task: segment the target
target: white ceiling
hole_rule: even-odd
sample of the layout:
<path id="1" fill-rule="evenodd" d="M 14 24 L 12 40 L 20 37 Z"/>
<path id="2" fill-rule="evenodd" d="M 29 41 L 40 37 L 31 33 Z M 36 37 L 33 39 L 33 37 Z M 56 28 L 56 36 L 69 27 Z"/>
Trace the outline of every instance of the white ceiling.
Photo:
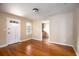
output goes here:
<path id="1" fill-rule="evenodd" d="M 12 14 L 25 17 L 29 19 L 33 19 L 31 20 L 36 19 L 42 19 L 50 17 L 50 16 L 60 12 L 70 11 L 76 9 L 74 8 L 78 7 L 79 4 L 74 3 L 76 4 L 72 3 L 0 3 L 0 11 L 3 12 L 11 13 Z M 39 10 L 39 14 L 37 15 L 34 14 L 32 9 L 34 8 L 38 8 Z"/>

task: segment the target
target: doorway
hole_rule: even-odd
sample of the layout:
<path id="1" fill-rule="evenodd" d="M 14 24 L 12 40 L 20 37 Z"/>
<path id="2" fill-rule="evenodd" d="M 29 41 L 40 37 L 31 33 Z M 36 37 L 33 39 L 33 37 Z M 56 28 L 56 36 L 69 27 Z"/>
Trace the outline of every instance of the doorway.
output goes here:
<path id="1" fill-rule="evenodd" d="M 10 19 L 8 19 L 7 22 L 7 42 L 8 44 L 12 44 L 20 41 L 20 20 Z"/>
<path id="2" fill-rule="evenodd" d="M 50 40 L 50 36 L 49 25 L 49 21 L 43 21 L 42 24 L 42 41 L 47 42 Z"/>

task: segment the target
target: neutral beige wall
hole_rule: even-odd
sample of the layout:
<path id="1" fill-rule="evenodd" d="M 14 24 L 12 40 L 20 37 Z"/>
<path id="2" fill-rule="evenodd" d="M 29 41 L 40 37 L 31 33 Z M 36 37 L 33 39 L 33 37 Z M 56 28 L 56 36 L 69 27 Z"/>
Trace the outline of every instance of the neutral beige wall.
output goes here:
<path id="1" fill-rule="evenodd" d="M 37 40 L 42 40 L 42 22 L 39 20 L 34 20 L 36 21 L 32 21 L 32 29 L 33 27 L 32 38 L 33 38 Z"/>
<path id="2" fill-rule="evenodd" d="M 3 15 L 0 13 L 0 45 L 2 45 L 6 43 L 6 21 Z"/>
<path id="3" fill-rule="evenodd" d="M 76 44 L 76 40 L 74 38 L 74 25 L 73 27 L 74 21 L 73 23 L 74 19 L 74 12 L 65 12 L 67 13 L 63 13 L 55 15 L 50 18 L 50 40 L 51 42 L 60 43 L 71 45 L 74 45 L 72 46 L 77 47 L 75 46 Z"/>
<path id="4" fill-rule="evenodd" d="M 27 19 L 22 17 L 16 16 L 11 14 L 5 13 L 0 12 L 0 45 L 3 45 L 7 43 L 6 37 L 7 39 L 6 32 L 7 32 L 6 27 L 7 27 L 6 22 L 8 17 L 14 19 L 20 20 L 21 22 L 21 40 L 27 39 L 26 30 L 26 25 Z"/>
<path id="5" fill-rule="evenodd" d="M 79 56 L 79 7 L 77 10 L 76 8 L 76 12 L 77 20 L 77 51 Z"/>

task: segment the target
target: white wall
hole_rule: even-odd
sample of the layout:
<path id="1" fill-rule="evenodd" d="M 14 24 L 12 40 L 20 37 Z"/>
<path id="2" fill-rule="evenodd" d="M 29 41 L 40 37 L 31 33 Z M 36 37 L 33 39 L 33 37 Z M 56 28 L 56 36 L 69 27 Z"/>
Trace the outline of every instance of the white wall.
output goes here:
<path id="1" fill-rule="evenodd" d="M 73 45 L 75 48 L 75 43 L 73 37 L 73 19 L 74 13 L 72 12 L 66 12 L 68 13 L 63 13 L 55 15 L 50 18 L 49 17 L 50 23 L 50 42 L 60 43 L 64 44 Z"/>
<path id="2" fill-rule="evenodd" d="M 42 22 L 39 20 L 36 21 L 36 20 L 32 22 L 32 30 L 33 28 L 32 34 L 32 38 L 38 40 L 42 40 Z"/>
<path id="3" fill-rule="evenodd" d="M 78 55 L 79 53 L 79 9 L 69 12 L 62 13 L 54 15 L 51 17 L 47 19 L 51 21 L 49 21 L 50 23 L 50 38 L 49 42 L 55 43 L 62 44 L 72 45 L 77 51 Z M 36 21 L 33 21 L 32 24 L 33 29 L 32 38 L 34 38 L 38 40 L 41 40 L 42 38 L 42 25 L 40 20 Z"/>
<path id="4" fill-rule="evenodd" d="M 62 13 L 51 16 L 53 17 L 48 18 L 48 19 L 50 23 L 50 28 L 49 26 L 50 30 L 49 29 L 50 32 L 50 37 L 49 42 L 60 44 L 64 44 L 71 45 L 76 49 L 77 49 L 78 54 L 79 52 L 79 25 L 78 27 L 79 23 L 79 9 L 69 12 Z M 43 23 L 39 20 L 37 21 L 33 21 L 32 24 L 33 29 L 32 38 L 39 40 L 42 40 L 42 24 L 40 23 Z"/>

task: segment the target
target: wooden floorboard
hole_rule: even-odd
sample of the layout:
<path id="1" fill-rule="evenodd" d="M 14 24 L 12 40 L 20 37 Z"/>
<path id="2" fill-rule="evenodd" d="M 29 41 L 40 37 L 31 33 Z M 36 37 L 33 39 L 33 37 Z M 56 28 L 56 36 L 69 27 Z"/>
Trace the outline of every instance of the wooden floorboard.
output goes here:
<path id="1" fill-rule="evenodd" d="M 52 43 L 50 43 L 46 42 L 46 43 L 42 41 L 39 41 L 31 39 L 31 40 L 26 41 L 13 44 L 7 46 L 2 48 L 0 48 L 0 56 L 76 56 L 76 54 L 73 49 L 72 47 L 61 45 L 56 44 Z"/>

